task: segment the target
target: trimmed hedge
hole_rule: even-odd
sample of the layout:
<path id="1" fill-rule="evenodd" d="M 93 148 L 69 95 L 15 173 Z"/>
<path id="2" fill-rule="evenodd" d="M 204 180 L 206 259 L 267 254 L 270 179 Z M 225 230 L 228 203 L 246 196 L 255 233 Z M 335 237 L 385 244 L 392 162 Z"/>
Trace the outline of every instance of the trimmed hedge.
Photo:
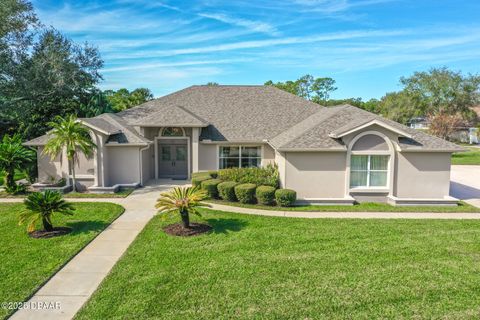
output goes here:
<path id="1" fill-rule="evenodd" d="M 234 181 L 240 183 L 250 183 L 258 185 L 267 185 L 278 189 L 279 183 L 279 176 L 278 167 L 275 165 L 270 165 L 270 164 L 264 167 L 237 168 L 222 169 L 218 171 L 218 178 L 224 181 Z"/>
<path id="2" fill-rule="evenodd" d="M 217 187 L 218 193 L 221 199 L 228 201 L 237 201 L 237 199 L 235 195 L 235 188 L 238 184 L 238 183 L 231 181 L 226 181 L 217 185 Z"/>
<path id="3" fill-rule="evenodd" d="M 256 188 L 256 195 L 257 201 L 259 204 L 266 205 L 272 205 L 274 204 L 275 196 L 275 188 L 271 186 L 260 186 Z"/>
<path id="4" fill-rule="evenodd" d="M 256 184 L 247 183 L 245 184 L 241 184 L 234 187 L 235 195 L 239 202 L 247 204 L 248 203 L 254 203 L 255 199 L 255 196 Z"/>
<path id="5" fill-rule="evenodd" d="M 201 183 L 201 188 L 206 191 L 207 191 L 208 196 L 211 198 L 218 198 L 218 194 L 217 185 L 221 183 L 222 181 L 218 179 L 210 179 L 202 182 Z"/>
<path id="6" fill-rule="evenodd" d="M 297 194 L 296 195 L 296 191 L 289 189 L 277 189 L 275 192 L 275 198 L 278 205 L 283 207 L 287 207 L 291 206 L 295 203 Z"/>
<path id="7" fill-rule="evenodd" d="M 212 178 L 216 179 L 218 176 L 218 171 L 212 170 L 210 171 L 208 171 L 208 173 Z"/>
<path id="8" fill-rule="evenodd" d="M 192 177 L 191 181 L 193 186 L 196 187 L 201 186 L 201 183 L 207 180 L 213 179 L 208 175 L 199 175 L 195 177 L 192 176 Z"/>

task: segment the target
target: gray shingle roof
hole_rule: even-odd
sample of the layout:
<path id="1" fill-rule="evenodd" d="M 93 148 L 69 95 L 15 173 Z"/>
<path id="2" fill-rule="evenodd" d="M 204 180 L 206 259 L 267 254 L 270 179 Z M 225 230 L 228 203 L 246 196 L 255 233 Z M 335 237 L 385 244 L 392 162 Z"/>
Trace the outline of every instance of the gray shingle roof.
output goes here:
<path id="1" fill-rule="evenodd" d="M 201 138 L 217 141 L 252 141 L 259 142 L 263 140 L 272 138 L 286 129 L 307 118 L 321 109 L 319 105 L 270 86 L 193 86 L 145 103 L 137 107 L 122 112 L 117 114 L 128 122 L 132 124 L 148 116 L 170 110 L 172 106 L 181 106 L 200 119 L 212 125 L 202 130 Z"/>
<path id="2" fill-rule="evenodd" d="M 97 117 L 102 119 L 110 124 L 120 130 L 115 134 L 111 135 L 107 141 L 107 144 L 119 143 L 124 144 L 138 144 L 145 145 L 152 142 L 146 138 L 142 136 L 130 125 L 126 121 L 115 114 L 110 114 L 106 113 L 108 114 L 103 114 Z"/>
<path id="3" fill-rule="evenodd" d="M 158 111 L 151 113 L 147 112 L 145 115 L 145 109 L 132 109 L 132 111 L 122 115 L 124 119 L 128 120 L 132 125 L 147 126 L 159 126 L 163 127 L 167 126 L 186 127 L 206 127 L 209 123 L 195 115 L 181 106 L 165 105 Z"/>
<path id="4" fill-rule="evenodd" d="M 42 146 L 46 144 L 50 138 L 50 135 L 46 134 L 41 136 L 40 136 L 28 141 L 23 143 L 23 145 L 28 146 Z"/>
<path id="5" fill-rule="evenodd" d="M 99 116 L 100 117 L 88 118 L 80 118 L 79 120 L 91 126 L 100 130 L 109 135 L 118 133 L 122 130 L 119 127 L 103 119 L 103 117 Z"/>
<path id="6" fill-rule="evenodd" d="M 398 123 L 355 107 L 347 105 L 329 108 L 330 110 L 322 110 L 312 117 L 312 121 L 308 120 L 300 123 L 271 140 L 270 143 L 276 148 L 280 150 L 315 150 L 320 149 L 341 150 L 345 150 L 345 146 L 340 139 L 333 138 L 329 135 L 336 132 L 344 132 L 358 127 L 371 121 L 375 120 L 408 134 L 412 138 L 404 137 L 400 138 L 398 142 L 401 149 L 405 151 L 423 150 L 440 151 L 444 150 L 453 151 L 463 151 L 464 149 L 454 144 L 444 140 L 407 127 Z M 325 112 L 327 116 L 322 116 Z"/>

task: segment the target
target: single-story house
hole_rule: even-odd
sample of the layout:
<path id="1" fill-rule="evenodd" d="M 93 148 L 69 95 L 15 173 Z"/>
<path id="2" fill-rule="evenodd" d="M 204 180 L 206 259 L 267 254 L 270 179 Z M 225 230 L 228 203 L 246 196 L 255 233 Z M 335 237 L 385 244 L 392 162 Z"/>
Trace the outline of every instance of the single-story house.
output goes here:
<path id="1" fill-rule="evenodd" d="M 143 185 L 151 179 L 188 179 L 193 172 L 235 167 L 263 166 L 273 162 L 278 165 L 282 187 L 296 190 L 300 201 L 316 203 L 351 203 L 355 201 L 380 201 L 395 204 L 454 204 L 456 199 L 449 197 L 451 153 L 464 150 L 457 145 L 349 105 L 324 107 L 271 86 L 192 86 L 116 114 L 107 114 L 78 120 L 89 128 L 97 147 L 92 159 L 81 157 L 76 171 L 79 185 L 94 191 L 102 191 L 124 185 Z M 44 182 L 62 178 L 69 180 L 70 170 L 61 155 L 53 160 L 41 153 L 48 138 L 48 134 L 29 141 L 25 144 L 38 149 L 39 182 Z"/>

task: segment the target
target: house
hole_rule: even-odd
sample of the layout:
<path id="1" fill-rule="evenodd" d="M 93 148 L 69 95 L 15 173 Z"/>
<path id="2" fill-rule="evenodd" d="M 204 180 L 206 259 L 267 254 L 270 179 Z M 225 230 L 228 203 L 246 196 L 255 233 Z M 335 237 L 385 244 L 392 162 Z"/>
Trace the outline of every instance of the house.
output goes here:
<path id="1" fill-rule="evenodd" d="M 351 203 L 355 201 L 378 201 L 396 204 L 454 204 L 455 200 L 449 196 L 451 154 L 464 149 L 454 144 L 349 105 L 343 105 L 326 108 L 271 86 L 192 86 L 116 114 L 103 114 L 97 117 L 79 120 L 89 129 L 98 149 L 91 159 L 81 158 L 76 169 L 79 185 L 94 191 L 104 191 L 127 185 L 142 185 L 152 179 L 188 179 L 193 172 L 233 167 L 263 166 L 273 162 L 278 165 L 282 187 L 296 190 L 299 201 L 315 203 Z M 38 149 L 39 182 L 69 177 L 68 163 L 60 156 L 53 160 L 41 153 L 49 135 L 45 135 L 25 143 Z"/>
<path id="2" fill-rule="evenodd" d="M 411 118 L 407 123 L 407 126 L 413 129 L 428 129 L 430 124 L 427 118 L 425 117 L 413 117 L 415 118 Z"/>

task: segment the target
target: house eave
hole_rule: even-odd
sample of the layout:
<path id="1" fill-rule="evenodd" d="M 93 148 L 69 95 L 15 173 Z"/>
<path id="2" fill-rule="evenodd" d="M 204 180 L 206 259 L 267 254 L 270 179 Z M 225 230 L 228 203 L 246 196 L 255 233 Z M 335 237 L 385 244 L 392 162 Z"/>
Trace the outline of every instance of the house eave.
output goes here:
<path id="1" fill-rule="evenodd" d="M 412 138 L 412 136 L 408 133 L 404 131 L 391 126 L 383 122 L 376 119 L 374 120 L 373 120 L 346 131 L 338 132 L 337 133 L 333 132 L 329 134 L 329 137 L 336 139 L 341 138 L 345 136 L 358 131 L 366 128 L 373 125 L 377 125 L 382 127 L 388 130 L 396 133 L 403 137 Z"/>

